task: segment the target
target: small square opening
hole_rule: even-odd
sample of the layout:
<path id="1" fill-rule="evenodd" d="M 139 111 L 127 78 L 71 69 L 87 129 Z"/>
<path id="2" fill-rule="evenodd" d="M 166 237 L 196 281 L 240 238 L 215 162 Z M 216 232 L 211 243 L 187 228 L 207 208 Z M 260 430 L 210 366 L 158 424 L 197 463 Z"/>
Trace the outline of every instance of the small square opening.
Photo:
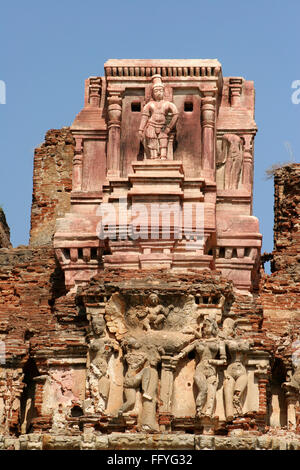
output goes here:
<path id="1" fill-rule="evenodd" d="M 97 248 L 93 247 L 92 249 L 91 247 L 91 259 L 96 260 L 97 260 Z"/>
<path id="2" fill-rule="evenodd" d="M 139 102 L 132 102 L 131 105 L 131 111 L 134 112 L 140 112 L 141 110 L 141 103 Z"/>
<path id="3" fill-rule="evenodd" d="M 189 101 L 188 101 L 184 103 L 184 111 L 187 112 L 193 112 L 193 102 Z"/>

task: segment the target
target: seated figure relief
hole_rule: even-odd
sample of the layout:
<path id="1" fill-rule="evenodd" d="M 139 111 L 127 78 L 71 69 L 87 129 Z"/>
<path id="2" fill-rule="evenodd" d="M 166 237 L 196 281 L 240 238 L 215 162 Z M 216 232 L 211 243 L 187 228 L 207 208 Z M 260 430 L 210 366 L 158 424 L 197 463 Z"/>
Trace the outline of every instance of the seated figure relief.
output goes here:
<path id="1" fill-rule="evenodd" d="M 152 329 L 161 329 L 163 326 L 166 318 L 169 314 L 170 310 L 174 309 L 173 305 L 165 307 L 159 303 L 159 299 L 156 294 L 152 293 L 148 299 L 148 306 L 144 309 L 137 312 L 137 317 L 142 323 L 143 327 L 146 331 L 150 331 Z"/>

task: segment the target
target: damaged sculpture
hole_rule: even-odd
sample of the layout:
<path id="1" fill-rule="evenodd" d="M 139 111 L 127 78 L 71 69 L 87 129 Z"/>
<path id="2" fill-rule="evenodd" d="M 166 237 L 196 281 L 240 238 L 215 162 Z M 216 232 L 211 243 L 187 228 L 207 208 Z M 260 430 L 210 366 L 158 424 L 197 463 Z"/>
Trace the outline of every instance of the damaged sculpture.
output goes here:
<path id="1" fill-rule="evenodd" d="M 118 411 L 117 415 L 120 416 L 134 408 L 136 404 L 137 390 L 141 389 L 142 395 L 141 431 L 158 431 L 158 426 L 156 422 L 156 408 L 157 398 L 158 376 L 157 366 L 160 359 L 158 352 L 154 350 L 155 348 L 148 349 L 143 348 L 141 344 L 133 337 L 129 337 L 122 342 L 122 346 L 124 353 L 124 358 L 127 364 L 127 371 L 124 380 L 124 393 L 125 401 Z"/>
<path id="2" fill-rule="evenodd" d="M 197 388 L 196 409 L 198 417 L 212 417 L 215 410 L 216 394 L 218 383 L 217 366 L 221 366 L 226 364 L 226 354 L 224 342 L 219 340 L 218 335 L 218 327 L 215 320 L 208 317 L 203 322 L 200 333 L 196 330 L 191 330 L 196 339 L 177 356 L 173 359 L 179 359 L 184 357 L 195 349 L 197 363 L 194 375 L 194 382 Z M 218 354 L 221 359 L 216 359 Z"/>
<path id="3" fill-rule="evenodd" d="M 149 306 L 137 313 L 137 318 L 142 320 L 143 327 L 147 331 L 151 330 L 151 328 L 156 329 L 161 329 L 165 320 L 168 315 L 170 310 L 175 307 L 171 306 L 167 307 L 167 308 L 160 304 L 158 297 L 154 292 L 149 297 L 148 302 Z"/>
<path id="4" fill-rule="evenodd" d="M 117 342 L 107 337 L 105 321 L 103 317 L 99 317 L 91 319 L 93 337 L 90 343 L 89 350 L 90 365 L 87 374 L 87 388 L 90 394 L 90 399 L 85 400 L 85 412 L 99 412 L 103 413 L 106 409 L 110 388 L 110 378 L 108 372 L 108 363 L 110 356 L 119 350 Z"/>
<path id="5" fill-rule="evenodd" d="M 279 425 L 296 433 L 299 428 L 299 366 L 291 362 L 290 331 L 298 339 L 296 300 L 289 306 L 282 300 L 284 291 L 296 297 L 295 282 L 283 284 L 284 276 L 271 275 L 264 282 L 260 262 L 261 237 L 257 218 L 252 215 L 254 139 L 256 132 L 253 82 L 240 77 L 223 77 L 221 64 L 216 59 L 194 60 L 110 60 L 104 66 L 105 76 L 86 79 L 84 108 L 77 116 L 70 129 L 50 131 L 44 144 L 36 151 L 31 239 L 32 246 L 12 253 L 10 248 L 1 249 L 0 288 L 4 301 L 0 324 L 0 335 L 7 348 L 0 373 L 0 430 L 0 448 L 10 445 L 10 435 L 21 448 L 62 447 L 120 449 L 153 448 L 170 449 L 259 447 L 267 444 L 270 427 Z M 288 257 L 274 256 L 273 265 L 288 266 L 289 259 L 295 260 L 298 246 L 286 228 L 297 219 L 294 193 L 288 203 L 293 207 L 288 220 L 278 214 L 277 228 L 280 250 L 291 249 Z M 277 201 L 299 185 L 299 170 L 288 169 L 286 186 L 283 176 L 277 186 Z M 57 214 L 54 242 L 55 261 L 51 249 L 38 243 L 50 243 Z"/>
<path id="6" fill-rule="evenodd" d="M 227 421 L 231 421 L 236 416 L 243 416 L 242 405 L 242 401 L 247 388 L 248 381 L 247 372 L 244 364 L 245 360 L 245 353 L 249 351 L 250 347 L 249 342 L 238 338 L 235 331 L 235 324 L 234 320 L 230 318 L 226 318 L 223 323 L 223 331 L 225 334 L 225 343 L 228 349 L 231 361 L 224 373 L 224 395 L 225 413 Z"/>

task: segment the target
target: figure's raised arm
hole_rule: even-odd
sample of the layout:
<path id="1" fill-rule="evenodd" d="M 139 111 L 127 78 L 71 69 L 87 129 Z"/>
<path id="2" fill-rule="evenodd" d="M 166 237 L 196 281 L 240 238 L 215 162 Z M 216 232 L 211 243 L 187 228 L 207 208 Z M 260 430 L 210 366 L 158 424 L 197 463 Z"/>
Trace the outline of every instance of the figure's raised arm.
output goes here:
<path id="1" fill-rule="evenodd" d="M 197 343 L 197 341 L 193 341 L 192 343 L 187 346 L 177 355 L 173 357 L 173 360 L 178 360 L 185 357 L 186 355 L 194 349 Z"/>

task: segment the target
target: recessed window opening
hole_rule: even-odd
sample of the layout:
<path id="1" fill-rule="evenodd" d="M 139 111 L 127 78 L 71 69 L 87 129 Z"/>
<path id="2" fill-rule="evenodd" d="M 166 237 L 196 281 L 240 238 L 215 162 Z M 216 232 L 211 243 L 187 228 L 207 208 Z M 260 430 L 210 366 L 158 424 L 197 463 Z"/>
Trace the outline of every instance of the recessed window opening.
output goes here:
<path id="1" fill-rule="evenodd" d="M 97 258 L 97 248 L 91 248 L 91 259 L 96 260 Z"/>
<path id="2" fill-rule="evenodd" d="M 139 102 L 132 102 L 131 105 L 131 111 L 134 112 L 140 112 L 141 110 L 141 103 Z"/>
<path id="3" fill-rule="evenodd" d="M 184 103 L 184 111 L 187 112 L 192 112 L 193 110 L 193 102 L 188 101 Z"/>

